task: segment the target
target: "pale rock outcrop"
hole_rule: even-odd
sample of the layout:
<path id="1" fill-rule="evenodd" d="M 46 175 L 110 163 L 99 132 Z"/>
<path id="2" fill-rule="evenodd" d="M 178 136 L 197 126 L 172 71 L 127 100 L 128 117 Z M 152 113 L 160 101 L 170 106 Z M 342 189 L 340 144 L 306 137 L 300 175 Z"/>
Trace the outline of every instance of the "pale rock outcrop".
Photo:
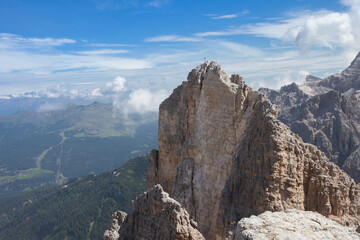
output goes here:
<path id="1" fill-rule="evenodd" d="M 232 240 L 266 240 L 270 239 L 285 240 L 330 240 L 328 239 L 337 240 L 360 240 L 360 234 L 329 219 L 316 212 L 296 210 L 292 209 L 284 212 L 265 212 L 257 216 L 252 216 L 249 218 L 243 218 L 237 225 L 232 237 Z"/>
<path id="2" fill-rule="evenodd" d="M 105 240 L 115 240 L 119 239 L 119 235 L 118 231 L 119 231 L 121 226 L 125 220 L 127 216 L 126 212 L 118 211 L 112 215 L 112 220 L 110 225 L 110 229 L 105 231 L 103 238 Z"/>
<path id="3" fill-rule="evenodd" d="M 159 151 L 154 151 L 149 161 L 148 178 L 149 186 L 158 183 L 189 212 L 190 216 L 198 223 L 200 232 L 208 239 L 222 239 L 230 236 L 237 223 L 241 218 L 267 211 L 282 211 L 292 208 L 315 211 L 334 219 L 345 225 L 357 227 L 360 213 L 360 189 L 350 177 L 329 161 L 326 156 L 313 145 L 303 143 L 301 139 L 282 123 L 276 119 L 276 109 L 263 95 L 246 86 L 240 77 L 236 75 L 229 77 L 215 62 L 203 64 L 190 72 L 187 81 L 173 91 L 171 96 L 161 104 L 159 114 Z"/>
<path id="4" fill-rule="evenodd" d="M 204 238 L 197 229 L 197 223 L 190 219 L 189 215 L 183 207 L 178 202 L 173 199 L 164 191 L 160 185 L 156 185 L 147 192 L 139 196 L 134 202 L 134 211 L 128 215 L 120 211 L 113 214 L 113 219 L 111 225 L 111 229 L 106 231 L 103 240 L 140 240 L 144 239 L 161 240 L 165 239 L 188 240 L 204 240 Z"/>

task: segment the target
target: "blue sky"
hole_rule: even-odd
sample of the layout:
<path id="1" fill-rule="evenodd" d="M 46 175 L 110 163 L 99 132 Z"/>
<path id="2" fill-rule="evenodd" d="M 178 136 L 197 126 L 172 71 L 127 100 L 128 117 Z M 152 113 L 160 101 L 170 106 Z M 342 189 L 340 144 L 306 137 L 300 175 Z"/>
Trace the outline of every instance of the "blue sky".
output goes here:
<path id="1" fill-rule="evenodd" d="M 360 0 L 318 1 L 299 0 L 285 1 L 220 1 L 158 0 L 31 0 L 0 0 L 0 96 L 33 91 L 54 97 L 61 95 L 91 97 L 110 95 L 127 90 L 139 92 L 152 100 L 168 94 L 175 87 L 185 80 L 189 71 L 205 59 L 218 61 L 226 72 L 240 74 L 249 85 L 255 88 L 262 87 L 278 88 L 282 85 L 293 82 L 302 83 L 308 73 L 321 77 L 340 71 L 348 65 L 360 49 Z"/>

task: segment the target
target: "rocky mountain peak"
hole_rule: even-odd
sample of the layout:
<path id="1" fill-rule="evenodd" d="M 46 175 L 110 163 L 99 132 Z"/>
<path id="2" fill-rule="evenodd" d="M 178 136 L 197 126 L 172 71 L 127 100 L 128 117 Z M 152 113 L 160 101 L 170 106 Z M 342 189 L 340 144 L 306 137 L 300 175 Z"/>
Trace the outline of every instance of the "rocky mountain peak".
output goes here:
<path id="1" fill-rule="evenodd" d="M 276 118 L 276 108 L 261 94 L 248 87 L 239 76 L 229 77 L 217 63 L 205 63 L 191 71 L 187 81 L 173 91 L 171 96 L 161 104 L 159 112 L 159 151 L 154 151 L 151 155 L 148 171 L 148 188 L 160 183 L 168 193 L 183 206 L 198 224 L 200 232 L 208 239 L 223 239 L 233 230 L 236 222 L 242 218 L 268 210 L 277 211 L 291 208 L 316 211 L 328 216 L 333 215 L 339 222 L 354 224 L 358 213 L 348 211 L 349 203 L 357 205 L 358 193 L 353 196 L 354 187 L 358 189 L 354 181 L 333 164 L 329 163 L 325 155 L 312 145 L 304 144 L 302 140 Z M 330 193 L 335 191 L 346 200 L 339 205 L 334 205 Z M 297 95 L 304 94 L 295 84 L 288 87 Z M 320 191 L 326 198 L 319 196 Z"/>
<path id="2" fill-rule="evenodd" d="M 355 58 L 351 63 L 349 67 L 342 72 L 342 74 L 351 75 L 356 74 L 360 74 L 360 51 Z"/>
<path id="3" fill-rule="evenodd" d="M 200 85 L 205 78 L 209 81 L 220 81 L 224 83 L 232 83 L 239 84 L 243 81 L 241 76 L 235 74 L 230 77 L 223 71 L 221 67 L 217 62 L 211 61 L 210 63 L 206 61 L 202 64 L 192 70 L 188 75 L 188 81 L 191 82 L 200 83 Z"/>
<path id="4" fill-rule="evenodd" d="M 356 228 L 360 218 L 360 186 L 337 166 L 329 161 L 325 154 L 312 145 L 305 143 L 285 125 L 277 119 L 276 107 L 262 94 L 249 88 L 238 75 L 228 76 L 216 62 L 202 64 L 190 72 L 188 81 L 183 82 L 159 107 L 159 149 L 151 152 L 148 168 L 148 188 L 153 192 L 152 187 L 158 184 L 185 209 L 191 219 L 197 222 L 198 229 L 206 239 L 230 239 L 238 221 L 242 218 L 260 214 L 265 211 L 284 211 L 288 209 L 294 209 L 318 212 L 343 224 Z M 136 212 L 142 212 L 139 208 L 144 204 L 134 204 Z M 299 94 L 295 85 L 288 87 Z"/>

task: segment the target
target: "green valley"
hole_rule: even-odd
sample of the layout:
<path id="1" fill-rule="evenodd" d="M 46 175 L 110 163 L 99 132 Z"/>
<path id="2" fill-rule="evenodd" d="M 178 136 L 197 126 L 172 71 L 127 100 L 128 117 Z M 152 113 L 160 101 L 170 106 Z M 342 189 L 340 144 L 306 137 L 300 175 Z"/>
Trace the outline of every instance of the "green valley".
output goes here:
<path id="1" fill-rule="evenodd" d="M 91 173 L 97 174 L 120 167 L 129 158 L 148 153 L 153 148 L 157 148 L 157 126 L 156 115 L 124 117 L 116 112 L 111 104 L 104 104 L 96 102 L 88 106 L 70 105 L 63 109 L 49 112 L 26 111 L 6 116 L 0 116 L 0 198 L 5 198 L 19 192 L 34 189 L 41 186 L 65 183 L 68 179 L 85 176 Z"/>

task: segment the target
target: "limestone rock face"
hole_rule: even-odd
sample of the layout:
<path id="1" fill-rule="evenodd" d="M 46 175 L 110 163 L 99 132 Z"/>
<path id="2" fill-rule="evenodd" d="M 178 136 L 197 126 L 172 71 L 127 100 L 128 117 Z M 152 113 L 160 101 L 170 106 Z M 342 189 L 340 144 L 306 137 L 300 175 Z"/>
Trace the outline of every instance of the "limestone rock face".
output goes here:
<path id="1" fill-rule="evenodd" d="M 289 239 L 296 240 L 327 240 L 331 239 L 336 240 L 360 240 L 360 234 L 329 219 L 318 213 L 308 211 L 292 210 L 287 210 L 284 212 L 270 212 L 268 211 L 257 216 L 252 216 L 249 218 L 243 218 L 237 225 L 236 229 L 233 234 L 232 240 L 265 240 L 272 239 L 285 240 Z"/>
<path id="2" fill-rule="evenodd" d="M 104 240 L 127 240 L 131 239 L 135 240 L 148 239 L 161 240 L 166 239 L 189 240 L 204 240 L 204 238 L 197 229 L 197 223 L 190 219 L 189 215 L 183 207 L 178 202 L 173 199 L 164 191 L 160 185 L 155 185 L 152 189 L 138 197 L 134 202 L 134 211 L 129 216 L 122 212 L 117 212 L 113 215 L 113 219 L 111 225 L 111 229 L 106 231 L 104 235 Z"/>
<path id="3" fill-rule="evenodd" d="M 189 212 L 190 216 L 198 223 L 200 232 L 208 239 L 222 239 L 230 236 L 237 223 L 241 218 L 267 211 L 281 211 L 292 208 L 315 211 L 335 219 L 341 223 L 356 226 L 360 212 L 360 188 L 352 179 L 335 165 L 329 162 L 326 156 L 313 145 L 303 143 L 301 138 L 291 132 L 288 127 L 276 119 L 276 109 L 263 95 L 246 86 L 241 77 L 234 75 L 230 77 L 215 62 L 201 64 L 190 73 L 187 81 L 173 91 L 171 96 L 161 104 L 159 112 L 159 151 L 153 153 L 149 161 L 148 178 L 149 186 L 158 183 Z"/>
<path id="4" fill-rule="evenodd" d="M 221 199 L 221 193 L 231 170 L 234 151 L 243 133 L 248 117 L 255 102 L 261 98 L 260 94 L 252 91 L 243 83 L 241 77 L 234 75 L 230 78 L 215 62 L 203 64 L 190 72 L 187 82 L 175 89 L 171 96 L 161 104 L 159 112 L 159 146 L 158 159 L 151 158 L 149 164 L 148 184 L 160 183 L 166 191 L 170 192 L 172 197 L 181 203 L 195 221 L 200 222 L 199 229 L 207 238 L 215 235 L 219 206 Z"/>
<path id="5" fill-rule="evenodd" d="M 304 84 L 298 85 L 294 83 L 283 87 L 278 91 L 267 89 L 258 89 L 262 92 L 265 93 L 270 100 L 279 107 L 278 118 L 283 122 L 290 127 L 292 131 L 300 135 L 304 141 L 315 145 L 326 154 L 329 159 L 347 172 L 356 182 L 360 182 L 360 93 L 360 52 L 349 67 L 340 73 L 329 76 L 325 78 L 317 78 L 312 76 L 308 76 Z"/>

